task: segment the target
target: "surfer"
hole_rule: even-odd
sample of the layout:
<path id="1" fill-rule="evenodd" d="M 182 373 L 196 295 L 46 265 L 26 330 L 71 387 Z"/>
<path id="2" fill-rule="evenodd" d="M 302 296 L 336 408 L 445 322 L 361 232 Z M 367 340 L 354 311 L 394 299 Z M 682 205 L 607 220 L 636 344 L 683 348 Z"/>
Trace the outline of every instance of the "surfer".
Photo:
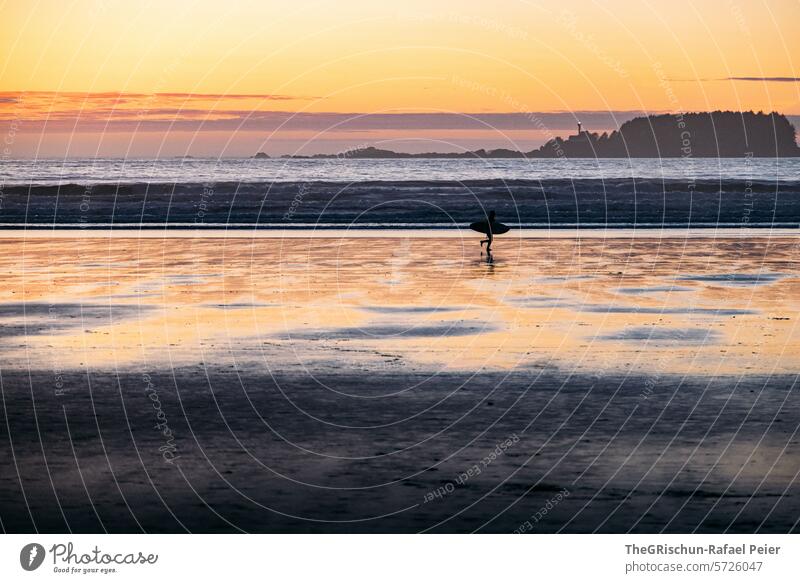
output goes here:
<path id="1" fill-rule="evenodd" d="M 488 220 L 475 222 L 470 225 L 471 229 L 480 233 L 487 235 L 487 239 L 480 241 L 481 249 L 485 243 L 486 245 L 487 254 L 491 257 L 491 247 L 493 240 L 493 236 L 496 234 L 503 234 L 509 231 L 509 227 L 507 225 L 495 221 L 496 214 L 494 210 L 491 210 L 488 215 Z"/>
<path id="2" fill-rule="evenodd" d="M 491 246 L 493 239 L 493 232 L 491 226 L 494 221 L 495 217 L 495 211 L 491 210 L 488 217 L 488 230 L 486 231 L 487 239 L 480 241 L 481 248 L 486 243 L 486 249 L 488 254 L 491 255 Z"/>

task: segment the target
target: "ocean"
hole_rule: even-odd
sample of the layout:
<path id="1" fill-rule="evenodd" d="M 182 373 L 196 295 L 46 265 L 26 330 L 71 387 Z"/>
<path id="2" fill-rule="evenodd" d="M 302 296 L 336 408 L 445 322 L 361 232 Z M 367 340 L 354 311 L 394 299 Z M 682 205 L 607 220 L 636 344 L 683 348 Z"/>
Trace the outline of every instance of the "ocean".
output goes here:
<path id="1" fill-rule="evenodd" d="M 800 361 L 799 160 L 191 160 L 6 161 L 0 186 L 0 375 L 6 455 L 0 455 L 0 531 L 21 533 L 250 532 L 347 533 L 353 532 L 782 533 L 798 531 L 800 499 L 797 471 Z M 494 241 L 492 259 L 464 227 L 491 209 L 516 229 Z"/>
<path id="2" fill-rule="evenodd" d="M 130 159 L 5 160 L 0 168 L 0 228 L 209 228 L 214 229 L 437 228 L 462 228 L 494 208 L 499 220 L 517 228 L 781 228 L 791 228 L 800 224 L 800 159 L 557 159 L 553 160 L 457 159 L 169 159 Z"/>

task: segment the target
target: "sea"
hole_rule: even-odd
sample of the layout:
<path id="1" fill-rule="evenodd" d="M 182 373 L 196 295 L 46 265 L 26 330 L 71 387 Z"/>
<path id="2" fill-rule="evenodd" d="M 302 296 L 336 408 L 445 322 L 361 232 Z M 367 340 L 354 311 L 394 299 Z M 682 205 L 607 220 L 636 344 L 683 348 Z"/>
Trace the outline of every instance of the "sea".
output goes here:
<path id="1" fill-rule="evenodd" d="M 800 311 L 800 160 L 412 160 L 95 159 L 0 161 L 0 390 L 3 406 L 0 455 L 0 531 L 15 533 L 260 532 L 335 533 L 487 532 L 788 533 L 799 529 Z M 494 242 L 492 257 L 466 227 L 492 210 L 514 229 Z"/>
<path id="2" fill-rule="evenodd" d="M 378 229 L 461 229 L 495 209 L 498 219 L 516 228 L 574 228 L 597 229 L 634 228 L 792 228 L 800 225 L 800 159 L 753 158 L 723 159 L 323 159 L 183 158 L 149 159 L 90 158 L 5 160 L 0 163 L 0 228 L 100 229 L 115 228 L 162 229 L 327 229 L 331 228 Z"/>

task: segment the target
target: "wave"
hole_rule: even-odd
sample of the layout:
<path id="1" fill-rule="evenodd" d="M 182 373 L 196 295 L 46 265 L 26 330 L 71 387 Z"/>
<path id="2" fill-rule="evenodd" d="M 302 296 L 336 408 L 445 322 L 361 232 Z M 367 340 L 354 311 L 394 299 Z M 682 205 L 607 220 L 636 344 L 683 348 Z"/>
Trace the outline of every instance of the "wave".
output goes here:
<path id="1" fill-rule="evenodd" d="M 137 225 L 143 228 L 190 225 L 195 227 L 244 225 L 262 228 L 290 228 L 306 225 L 409 228 L 461 226 L 478 219 L 491 208 L 503 222 L 523 227 L 594 226 L 598 227 L 629 226 L 746 226 L 750 227 L 791 226 L 800 224 L 800 182 L 753 180 L 570 179 L 528 180 L 489 180 L 443 181 L 268 182 L 72 184 L 41 186 L 10 186 L 0 191 L 0 227 L 79 225 Z"/>

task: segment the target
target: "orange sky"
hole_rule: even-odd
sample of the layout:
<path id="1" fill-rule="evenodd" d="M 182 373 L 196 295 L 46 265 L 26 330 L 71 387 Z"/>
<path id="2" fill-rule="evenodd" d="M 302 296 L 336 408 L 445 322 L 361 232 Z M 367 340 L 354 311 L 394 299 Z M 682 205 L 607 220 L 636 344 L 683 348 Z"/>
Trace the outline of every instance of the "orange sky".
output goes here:
<path id="1" fill-rule="evenodd" d="M 728 0 L 619 1 L 406 1 L 399 3 L 353 0 L 322 1 L 194 1 L 159 2 L 15 0 L 0 5 L 0 132 L 13 136 L 9 156 L 56 155 L 226 155 L 251 154 L 254 147 L 275 153 L 331 150 L 355 144 L 378 143 L 388 148 L 397 139 L 450 144 L 449 150 L 480 145 L 528 147 L 546 140 L 548 131 L 529 127 L 475 128 L 451 127 L 367 128 L 317 124 L 287 129 L 263 122 L 264 112 L 342 113 L 357 114 L 408 112 L 448 113 L 529 112 L 611 112 L 612 123 L 598 121 L 592 129 L 608 129 L 630 117 L 630 112 L 725 109 L 777 111 L 800 116 L 800 82 L 796 59 L 800 58 L 800 4 L 795 0 L 754 1 Z M 573 125 L 571 121 L 546 126 L 557 135 Z"/>

